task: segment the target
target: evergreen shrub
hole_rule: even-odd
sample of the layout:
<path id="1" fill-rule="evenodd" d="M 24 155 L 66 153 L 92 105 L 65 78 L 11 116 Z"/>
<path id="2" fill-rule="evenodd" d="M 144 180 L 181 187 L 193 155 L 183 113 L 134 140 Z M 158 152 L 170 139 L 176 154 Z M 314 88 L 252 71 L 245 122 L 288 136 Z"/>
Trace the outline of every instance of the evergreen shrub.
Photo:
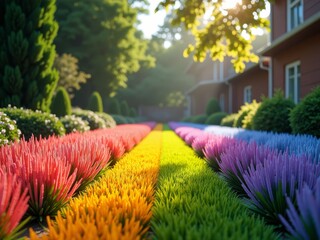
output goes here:
<path id="1" fill-rule="evenodd" d="M 277 132 L 283 132 L 290 133 L 291 129 L 289 119 L 290 112 L 295 106 L 292 100 L 284 98 L 283 93 L 279 91 L 277 91 L 272 99 L 264 98 L 254 117 L 253 116 L 253 121 L 252 126 L 254 130 L 268 131 Z"/>
<path id="2" fill-rule="evenodd" d="M 209 116 L 214 113 L 219 112 L 221 112 L 220 104 L 219 103 L 216 99 L 212 98 L 208 103 L 206 107 L 206 115 Z"/>
<path id="3" fill-rule="evenodd" d="M 111 115 L 115 121 L 117 125 L 122 124 L 126 124 L 128 123 L 127 118 L 126 118 L 121 115 L 111 114 Z"/>
<path id="4" fill-rule="evenodd" d="M 110 100 L 108 113 L 111 114 L 119 115 L 121 114 L 120 105 L 119 101 L 117 99 L 113 98 Z"/>
<path id="5" fill-rule="evenodd" d="M 127 102 L 126 101 L 122 101 L 120 105 L 120 109 L 121 113 L 122 116 L 126 116 L 126 117 L 130 115 L 130 109 Z"/>
<path id="6" fill-rule="evenodd" d="M 84 110 L 80 108 L 76 108 L 72 109 L 72 114 L 76 116 L 81 118 L 83 120 L 87 121 L 91 130 L 99 129 L 101 128 L 105 128 L 106 126 L 105 121 L 95 113 L 92 111 L 88 110 Z"/>
<path id="7" fill-rule="evenodd" d="M 116 122 L 112 116 L 106 113 L 102 112 L 96 112 L 97 115 L 104 120 L 105 124 L 107 128 L 111 128 L 116 126 Z"/>
<path id="8" fill-rule="evenodd" d="M 233 127 L 233 124 L 237 115 L 235 112 L 234 114 L 230 114 L 224 117 L 221 121 L 221 126 L 224 126 Z"/>
<path id="9" fill-rule="evenodd" d="M 318 87 L 310 93 L 297 105 L 293 109 L 290 114 L 290 125 L 292 128 L 293 133 L 298 134 L 308 134 L 316 136 L 318 138 L 320 138 L 320 87 Z"/>
<path id="10" fill-rule="evenodd" d="M 250 129 L 252 124 L 252 118 L 260 104 L 255 101 L 254 99 L 252 103 L 246 103 L 243 105 L 242 105 L 235 118 L 235 120 L 233 124 L 233 127 L 239 127 L 243 128 L 245 127 L 248 129 Z M 246 119 L 245 121 L 244 123 L 244 119 Z"/>
<path id="11" fill-rule="evenodd" d="M 66 116 L 71 114 L 71 108 L 72 110 L 70 98 L 67 92 L 64 87 L 58 87 L 57 90 L 56 95 L 55 95 L 51 104 L 51 113 L 55 114 L 58 117 Z"/>
<path id="12" fill-rule="evenodd" d="M 19 140 L 21 133 L 21 132 L 17 127 L 16 122 L 15 120 L 11 120 L 4 112 L 0 111 L 0 147 L 3 145 L 9 144 L 18 140 Z"/>
<path id="13" fill-rule="evenodd" d="M 208 116 L 206 115 L 195 115 L 197 116 L 193 116 L 192 122 L 195 123 L 204 124 L 206 121 Z"/>
<path id="14" fill-rule="evenodd" d="M 61 116 L 60 120 L 64 126 L 67 134 L 74 132 L 82 132 L 89 131 L 90 129 L 88 122 L 79 117 L 78 117 L 74 115 L 67 115 L 62 117 Z"/>
<path id="15" fill-rule="evenodd" d="M 96 92 L 93 92 L 89 99 L 88 108 L 90 110 L 94 112 L 101 112 L 99 113 L 103 112 L 103 105 L 101 95 L 100 96 L 99 92 L 95 91 Z"/>
<path id="16" fill-rule="evenodd" d="M 130 108 L 130 112 L 129 116 L 134 118 L 137 117 L 138 113 L 137 115 L 137 112 L 135 108 Z"/>
<path id="17" fill-rule="evenodd" d="M 61 136 L 65 134 L 65 130 L 63 125 L 55 115 L 44 112 L 38 110 L 34 111 L 33 110 L 13 107 L 5 108 L 0 110 L 7 114 L 9 118 L 16 121 L 17 126 L 20 130 L 25 139 L 28 140 L 33 134 L 37 139 L 41 136 L 44 138 L 54 135 Z"/>
<path id="18" fill-rule="evenodd" d="M 220 125 L 223 118 L 227 116 L 228 114 L 224 112 L 218 112 L 211 114 L 207 119 L 204 124 L 213 125 Z"/>

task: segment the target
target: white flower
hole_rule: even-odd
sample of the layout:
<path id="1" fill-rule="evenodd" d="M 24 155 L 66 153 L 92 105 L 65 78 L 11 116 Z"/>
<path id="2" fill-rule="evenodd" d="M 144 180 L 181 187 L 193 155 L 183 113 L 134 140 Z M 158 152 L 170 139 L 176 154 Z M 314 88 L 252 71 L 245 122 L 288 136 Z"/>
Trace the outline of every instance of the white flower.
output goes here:
<path id="1" fill-rule="evenodd" d="M 6 132 L 6 129 L 2 129 L 1 132 L 3 134 L 7 133 Z"/>
<path id="2" fill-rule="evenodd" d="M 15 129 L 14 125 L 9 124 L 9 130 L 14 130 Z"/>

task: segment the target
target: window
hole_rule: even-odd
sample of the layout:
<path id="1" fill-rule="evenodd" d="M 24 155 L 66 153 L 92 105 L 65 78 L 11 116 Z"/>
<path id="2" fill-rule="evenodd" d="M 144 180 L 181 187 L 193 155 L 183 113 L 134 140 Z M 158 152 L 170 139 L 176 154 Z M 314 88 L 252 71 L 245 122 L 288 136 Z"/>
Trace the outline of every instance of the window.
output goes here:
<path id="1" fill-rule="evenodd" d="M 303 4 L 302 0 L 288 0 L 288 4 L 287 17 L 288 27 L 287 25 L 288 31 L 289 31 L 293 29 L 299 25 L 303 22 Z"/>
<path id="2" fill-rule="evenodd" d="M 224 113 L 225 109 L 225 98 L 224 94 L 220 94 L 219 101 L 220 107 L 222 112 L 223 111 Z"/>
<path id="3" fill-rule="evenodd" d="M 223 62 L 217 61 L 216 60 L 213 64 L 213 80 L 216 82 L 223 81 Z"/>
<path id="4" fill-rule="evenodd" d="M 251 86 L 246 86 L 244 89 L 244 103 L 251 103 L 252 101 L 252 90 Z"/>
<path id="5" fill-rule="evenodd" d="M 298 61 L 287 65 L 286 68 L 286 97 L 293 100 L 296 103 L 298 103 L 300 99 L 300 76 L 301 78 L 300 69 L 300 61 Z"/>

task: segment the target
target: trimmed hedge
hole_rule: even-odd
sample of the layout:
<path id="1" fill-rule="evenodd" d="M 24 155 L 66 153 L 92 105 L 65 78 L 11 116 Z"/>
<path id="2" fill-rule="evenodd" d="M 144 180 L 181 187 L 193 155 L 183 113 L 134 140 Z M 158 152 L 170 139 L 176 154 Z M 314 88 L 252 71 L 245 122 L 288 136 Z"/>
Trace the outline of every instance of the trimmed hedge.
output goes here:
<path id="1" fill-rule="evenodd" d="M 17 127 L 16 122 L 15 120 L 11 120 L 5 113 L 0 111 L 0 147 L 3 145 L 9 144 L 16 141 L 20 139 L 21 132 Z"/>
<path id="2" fill-rule="evenodd" d="M 213 125 L 220 125 L 223 118 L 227 116 L 228 114 L 224 112 L 218 112 L 211 114 L 207 119 L 204 124 Z"/>
<path id="3" fill-rule="evenodd" d="M 88 108 L 88 110 L 90 110 L 94 112 L 103 112 L 103 104 L 101 96 L 99 93 L 100 92 L 94 91 L 91 95 L 89 99 Z"/>
<path id="4" fill-rule="evenodd" d="M 217 112 L 221 112 L 220 104 L 219 103 L 216 99 L 212 98 L 208 103 L 206 107 L 206 115 L 209 116 L 212 114 L 213 114 Z"/>
<path id="5" fill-rule="evenodd" d="M 56 94 L 54 97 L 50 107 L 51 111 L 51 113 L 55 114 L 57 117 L 61 117 L 66 115 L 70 115 L 71 113 L 71 108 L 72 110 L 70 98 L 67 91 L 62 87 L 58 87 Z"/>
<path id="6" fill-rule="evenodd" d="M 304 98 L 301 103 L 294 107 L 290 114 L 290 125 L 292 128 L 293 133 L 298 134 L 308 134 L 313 135 L 320 138 L 320 87 L 315 89 Z"/>
<path id="7" fill-rule="evenodd" d="M 13 107 L 14 108 L 4 108 L 0 109 L 0 110 L 8 115 L 10 119 L 15 120 L 18 127 L 26 140 L 30 139 L 32 135 L 37 138 L 41 137 L 46 138 L 52 135 L 61 136 L 65 134 L 65 130 L 63 125 L 55 115 L 39 111 L 40 110 L 32 111 L 34 110 L 20 108 L 20 109 Z"/>

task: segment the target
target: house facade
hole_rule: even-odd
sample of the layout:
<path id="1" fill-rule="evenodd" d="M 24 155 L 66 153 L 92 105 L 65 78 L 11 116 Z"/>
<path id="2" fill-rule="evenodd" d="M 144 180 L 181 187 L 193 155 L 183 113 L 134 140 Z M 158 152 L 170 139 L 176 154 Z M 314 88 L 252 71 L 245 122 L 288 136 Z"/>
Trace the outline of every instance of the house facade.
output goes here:
<path id="1" fill-rule="evenodd" d="M 284 92 L 286 97 L 291 99 L 297 103 L 314 88 L 320 85 L 320 0 L 280 0 L 271 5 L 270 22 L 271 20 L 271 34 L 258 37 L 253 46 L 255 51 L 260 57 L 260 64 L 248 64 L 245 71 L 239 75 L 235 73 L 228 59 L 223 63 L 206 60 L 203 64 L 193 63 L 187 70 L 187 72 L 194 75 L 197 81 L 195 86 L 186 92 L 188 103 L 188 111 L 190 115 L 204 114 L 207 102 L 212 98 L 216 98 L 220 103 L 222 110 L 229 113 L 237 112 L 245 102 L 250 102 L 254 99 L 260 101 L 262 96 L 272 97 L 275 90 L 280 89 Z"/>

